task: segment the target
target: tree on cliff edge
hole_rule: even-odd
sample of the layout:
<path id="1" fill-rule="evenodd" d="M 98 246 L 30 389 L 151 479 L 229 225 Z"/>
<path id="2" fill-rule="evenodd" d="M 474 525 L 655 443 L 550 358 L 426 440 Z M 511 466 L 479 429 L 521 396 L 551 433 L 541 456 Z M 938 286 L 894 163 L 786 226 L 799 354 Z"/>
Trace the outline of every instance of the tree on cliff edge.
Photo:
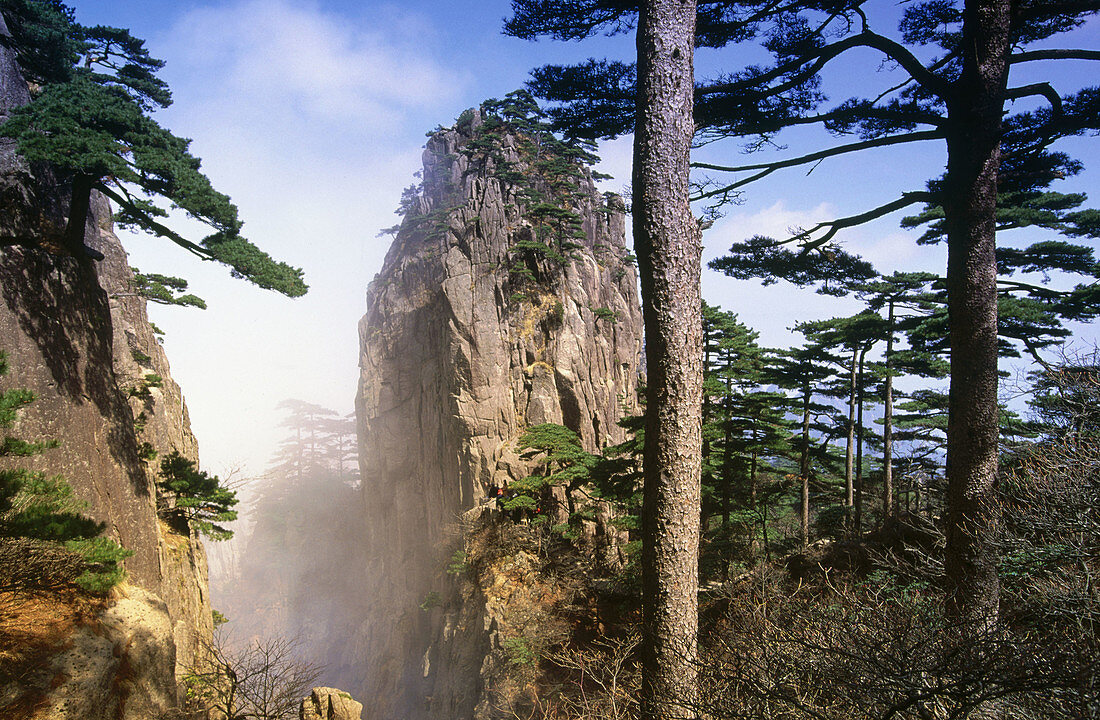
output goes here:
<path id="1" fill-rule="evenodd" d="M 59 0 L 0 0 L 0 11 L 11 37 L 0 34 L 0 41 L 14 49 L 24 77 L 32 84 L 32 102 L 14 110 L 0 128 L 0 136 L 16 140 L 19 153 L 30 163 L 46 163 L 56 169 L 70 196 L 69 215 L 64 239 L 71 252 L 82 251 L 93 190 L 115 202 L 118 224 L 165 238 L 201 258 L 229 265 L 233 275 L 292 297 L 303 295 L 307 290 L 301 270 L 275 260 L 240 235 L 242 224 L 230 199 L 216 190 L 200 169 L 200 161 L 189 153 L 190 141 L 173 135 L 150 116 L 151 111 L 171 105 L 171 95 L 166 83 L 155 75 L 165 63 L 150 56 L 143 42 L 124 29 L 103 26 L 85 27 L 75 23 L 73 11 Z M 184 237 L 161 222 L 169 215 L 165 205 L 182 210 L 214 231 L 198 243 Z"/>

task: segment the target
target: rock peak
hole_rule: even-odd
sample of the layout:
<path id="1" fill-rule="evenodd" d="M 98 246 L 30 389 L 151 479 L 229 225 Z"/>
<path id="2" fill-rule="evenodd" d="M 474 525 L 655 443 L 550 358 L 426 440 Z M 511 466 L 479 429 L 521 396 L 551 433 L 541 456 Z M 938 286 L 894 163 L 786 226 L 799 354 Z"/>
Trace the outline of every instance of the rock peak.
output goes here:
<path id="1" fill-rule="evenodd" d="M 367 601 L 362 650 L 372 660 L 359 695 L 379 702 L 371 711 L 377 719 L 471 717 L 479 701 L 479 673 L 489 639 L 484 607 L 455 599 L 445 571 L 458 537 L 458 518 L 479 504 L 492 486 L 505 486 L 530 474 L 514 443 L 527 427 L 549 421 L 572 429 L 590 452 L 623 439 L 617 420 L 635 406 L 641 327 L 636 274 L 625 241 L 624 203 L 595 189 L 587 149 L 555 139 L 524 104 L 504 101 L 463 112 L 453 128 L 441 128 L 427 140 L 420 187 L 408 190 L 401 204 L 405 214 L 381 271 L 368 288 L 368 310 L 360 324 L 361 377 L 357 401 L 361 465 L 367 528 Z M 441 597 L 441 606 L 422 609 L 428 597 Z"/>

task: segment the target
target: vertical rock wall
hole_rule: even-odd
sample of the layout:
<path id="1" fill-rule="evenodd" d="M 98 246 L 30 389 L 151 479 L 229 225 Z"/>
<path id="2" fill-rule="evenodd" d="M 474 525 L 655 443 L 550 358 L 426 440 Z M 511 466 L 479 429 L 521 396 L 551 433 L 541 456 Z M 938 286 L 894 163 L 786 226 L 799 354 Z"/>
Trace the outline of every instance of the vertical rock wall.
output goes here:
<path id="1" fill-rule="evenodd" d="M 489 619 L 482 608 L 420 609 L 429 593 L 448 593 L 447 561 L 460 540 L 459 516 L 477 506 L 492 485 L 505 485 L 529 473 L 514 444 L 527 426 L 547 422 L 561 423 L 578 433 L 589 451 L 623 439 L 616 420 L 634 407 L 642 326 L 634 272 L 624 244 L 624 208 L 620 198 L 598 194 L 586 174 L 572 208 L 582 219 L 584 238 L 563 268 L 548 262 L 538 269 L 540 283 L 518 286 L 510 274 L 517 241 L 533 234 L 520 188 L 496 178 L 492 162 L 474 162 L 462 150 L 478 132 L 481 117 L 475 112 L 462 130 L 442 130 L 429 140 L 424 154 L 423 185 L 367 295 L 368 311 L 360 324 L 361 374 L 357 403 L 366 533 L 365 585 L 362 626 L 354 646 L 364 674 L 356 695 L 366 699 L 376 720 L 471 717 L 482 695 L 481 667 L 487 650 Z M 509 136 L 499 149 L 510 163 L 522 163 Z"/>
<path id="2" fill-rule="evenodd" d="M 190 428 L 188 411 L 179 385 L 172 378 L 167 358 L 148 318 L 146 300 L 135 292 L 133 273 L 124 250 L 113 230 L 109 205 L 101 198 L 94 208 L 92 229 L 87 236 L 87 243 L 105 256 L 95 266 L 100 286 L 107 294 L 111 317 L 113 365 L 119 387 L 127 396 L 137 440 L 156 450 L 158 457 L 144 466 L 151 480 L 159 474 L 159 459 L 174 450 L 198 463 L 199 454 L 197 442 Z M 155 591 L 167 605 L 176 647 L 176 676 L 181 680 L 186 669 L 193 666 L 203 645 L 209 642 L 213 632 L 212 610 L 209 599 L 207 559 L 202 543 L 194 532 L 184 536 L 160 520 L 154 523 L 158 533 L 157 553 L 161 579 Z M 148 393 L 131 394 L 130 389 L 144 387 Z M 150 386 L 146 381 L 149 375 L 160 379 Z"/>
<path id="3" fill-rule="evenodd" d="M 212 631 L 205 554 L 197 538 L 178 536 L 157 519 L 154 465 L 142 460 L 139 449 L 146 442 L 162 454 L 174 449 L 197 460 L 197 449 L 179 387 L 171 380 L 166 359 L 147 319 L 144 299 L 136 295 L 126 255 L 112 229 L 110 208 L 101 198 L 94 204 L 86 233 L 86 243 L 106 256 L 100 263 L 62 251 L 57 241 L 64 227 L 67 199 L 51 168 L 27 166 L 11 142 L 1 142 L 0 155 L 0 348 L 9 353 L 11 369 L 4 386 L 29 388 L 38 398 L 22 415 L 15 434 L 23 438 L 57 438 L 62 446 L 18 463 L 22 466 L 64 476 L 80 499 L 88 503 L 87 515 L 107 524 L 107 532 L 135 554 L 125 562 L 131 583 L 164 600 L 174 640 L 162 652 L 175 659 L 177 677 Z M 12 53 L 0 43 L 0 117 L 30 99 Z M 132 394 L 151 373 L 162 379 L 148 394 Z M 174 677 L 160 679 L 174 690 Z M 0 17 L 0 35 L 7 32 Z"/>

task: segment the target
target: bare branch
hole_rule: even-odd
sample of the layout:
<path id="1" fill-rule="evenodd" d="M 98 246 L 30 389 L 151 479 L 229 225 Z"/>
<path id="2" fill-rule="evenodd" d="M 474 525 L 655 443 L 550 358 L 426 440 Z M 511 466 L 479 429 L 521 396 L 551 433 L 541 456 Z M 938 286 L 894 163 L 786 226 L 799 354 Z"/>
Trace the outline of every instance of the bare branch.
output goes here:
<path id="1" fill-rule="evenodd" d="M 862 213 L 819 223 L 812 228 L 795 233 L 789 238 L 781 242 L 781 244 L 796 242 L 806 251 L 820 248 L 829 242 L 840 230 L 860 225 L 884 216 L 908 206 L 923 202 L 931 202 L 936 198 L 931 192 L 906 192 L 898 199 Z M 812 237 L 822 230 L 826 231 L 819 238 Z"/>
<path id="2" fill-rule="evenodd" d="M 1009 62 L 1013 64 L 1041 60 L 1063 59 L 1076 60 L 1100 60 L 1100 51 L 1080 49 L 1046 49 L 1028 51 L 1010 55 Z"/>

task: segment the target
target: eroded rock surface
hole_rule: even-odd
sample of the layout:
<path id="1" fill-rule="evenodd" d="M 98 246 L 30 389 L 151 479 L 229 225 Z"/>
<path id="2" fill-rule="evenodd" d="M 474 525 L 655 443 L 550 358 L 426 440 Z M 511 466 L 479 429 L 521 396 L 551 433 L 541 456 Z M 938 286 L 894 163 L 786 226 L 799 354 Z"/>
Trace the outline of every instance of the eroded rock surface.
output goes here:
<path id="1" fill-rule="evenodd" d="M 472 112 L 463 129 L 440 131 L 429 140 L 424 155 L 423 185 L 367 295 L 368 310 L 360 325 L 361 375 L 357 403 L 367 539 L 364 620 L 355 644 L 365 667 L 358 695 L 371 699 L 372 718 L 471 718 L 484 693 L 482 667 L 488 649 L 490 620 L 484 608 L 461 602 L 445 569 L 461 538 L 460 516 L 478 505 L 492 486 L 506 485 L 529 474 L 514 442 L 528 426 L 552 421 L 576 431 L 590 452 L 624 437 L 616 421 L 635 407 L 641 323 L 634 268 L 626 256 L 622 199 L 598 193 L 586 175 L 568 207 L 579 216 L 583 236 L 563 267 L 548 261 L 534 267 L 537 282 L 518 282 L 515 272 L 517 242 L 533 235 L 529 204 L 518 186 L 497 176 L 493 162 L 478 162 L 463 151 L 478 132 L 480 117 Z M 500 151 L 507 162 L 522 170 L 525 162 L 512 137 L 503 138 Z"/>
<path id="2" fill-rule="evenodd" d="M 334 688 L 322 687 L 315 687 L 309 697 L 303 699 L 299 711 L 299 720 L 361 720 L 363 705 L 353 699 L 349 693 Z"/>
<path id="3" fill-rule="evenodd" d="M 38 456 L 18 459 L 17 465 L 64 476 L 87 507 L 87 514 L 106 524 L 108 533 L 134 554 L 125 563 L 135 593 L 149 592 L 151 604 L 160 603 L 169 632 L 155 634 L 149 642 L 163 643 L 157 651 L 144 652 L 134 662 L 157 659 L 148 669 L 125 667 L 151 682 L 149 692 L 159 695 L 166 686 L 175 698 L 175 672 L 182 672 L 213 627 L 207 592 L 206 557 L 197 539 L 172 533 L 156 516 L 155 462 L 148 462 L 150 448 L 164 454 L 174 449 L 197 459 L 197 447 L 189 429 L 186 408 L 146 316 L 144 299 L 136 295 L 126 255 L 112 229 L 110 207 L 100 198 L 95 198 L 84 241 L 106 257 L 98 264 L 82 253 L 72 255 L 57 242 L 64 227 L 67 198 L 52 169 L 27 167 L 10 141 L 0 142 L 0 346 L 9 354 L 11 371 L 4 386 L 29 388 L 38 399 L 22 414 L 14 433 L 23 438 L 57 438 L 61 445 Z M 12 54 L 0 46 L 0 117 L 30 98 Z M 153 388 L 148 381 L 150 374 L 159 378 Z M 137 697 L 141 688 L 127 691 Z M 173 667 L 177 654 L 182 665 Z"/>
<path id="4" fill-rule="evenodd" d="M 135 586 L 123 589 L 93 623 L 78 627 L 69 640 L 66 649 L 50 658 L 37 674 L 47 690 L 34 716 L 35 720 L 148 720 L 162 716 L 176 705 L 176 685 L 173 672 L 175 657 L 171 623 L 166 606 L 158 597 Z"/>

